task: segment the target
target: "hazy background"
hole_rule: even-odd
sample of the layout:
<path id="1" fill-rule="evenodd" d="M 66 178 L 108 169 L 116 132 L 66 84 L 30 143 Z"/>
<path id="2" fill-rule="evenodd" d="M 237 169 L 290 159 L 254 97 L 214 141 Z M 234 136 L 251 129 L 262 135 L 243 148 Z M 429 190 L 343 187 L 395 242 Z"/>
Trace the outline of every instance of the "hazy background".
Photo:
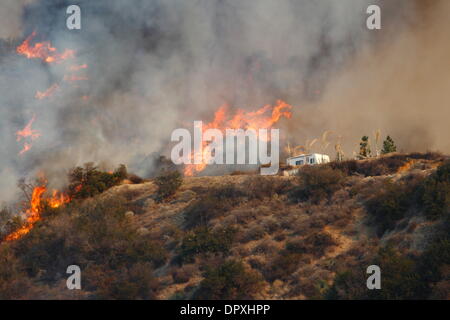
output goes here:
<path id="1" fill-rule="evenodd" d="M 3 140 L 0 146 L 0 201 L 10 201 L 17 192 L 16 183 L 19 177 L 31 177 L 39 171 L 45 172 L 53 186 L 63 185 L 66 172 L 70 167 L 91 161 L 113 166 L 124 163 L 140 174 L 146 174 L 152 165 L 147 155 L 167 152 L 167 143 L 174 128 L 192 125 L 193 120 L 210 120 L 215 110 L 225 102 L 232 106 L 253 110 L 282 99 L 294 106 L 292 119 L 278 124 L 292 146 L 320 137 L 325 130 L 331 130 L 327 153 L 334 157 L 334 144 L 340 135 L 345 154 L 350 158 L 363 134 L 372 136 L 379 128 L 383 138 L 390 133 L 402 151 L 450 150 L 449 127 L 450 75 L 448 71 L 450 15 L 450 1 L 426 1 L 302 0 L 267 0 L 249 1 L 227 0 L 101 0 L 91 1 L 25 0 L 5 0 L 0 3 L 0 131 Z M 50 64 L 18 55 L 14 49 L 34 31 L 38 32 L 35 41 L 49 41 L 61 52 L 68 48 L 76 51 L 75 59 L 57 64 Z M 34 114 L 37 118 L 32 127 L 42 134 L 28 153 L 18 156 L 23 144 L 17 142 L 15 132 L 23 128 Z M 382 9 L 382 30 L 370 31 L 366 29 L 366 9 L 369 4 L 379 4 Z M 71 31 L 66 28 L 66 7 L 71 4 L 79 4 L 82 11 L 82 30 Z M 50 99 L 36 100 L 36 90 L 43 91 L 56 82 L 61 86 Z M 88 80 L 71 82 L 62 80 L 68 74 L 88 76 Z M 88 69 L 70 73 L 68 67 L 88 63 Z"/>

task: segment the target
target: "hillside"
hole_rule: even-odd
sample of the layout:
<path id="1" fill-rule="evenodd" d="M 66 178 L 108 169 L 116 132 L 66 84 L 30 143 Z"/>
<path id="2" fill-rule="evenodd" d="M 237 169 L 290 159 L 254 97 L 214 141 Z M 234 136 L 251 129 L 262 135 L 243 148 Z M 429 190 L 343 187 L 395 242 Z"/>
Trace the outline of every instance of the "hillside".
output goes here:
<path id="1" fill-rule="evenodd" d="M 208 177 L 186 177 L 175 194 L 162 200 L 158 198 L 158 188 L 153 180 L 135 184 L 124 182 L 92 198 L 76 201 L 55 210 L 49 210 L 30 232 L 21 239 L 0 244 L 0 254 L 3 262 L 0 267 L 0 298 L 149 299 L 229 298 L 284 299 L 409 299 L 413 298 L 450 299 L 450 246 L 448 240 L 449 222 L 450 164 L 445 156 L 430 154 L 395 154 L 377 159 L 345 162 L 302 168 L 298 177 L 239 175 Z M 83 289 L 70 291 L 65 288 L 65 268 L 72 263 L 81 266 Z M 373 263 L 379 265 L 382 271 L 382 290 L 369 291 L 366 287 L 366 268 Z"/>

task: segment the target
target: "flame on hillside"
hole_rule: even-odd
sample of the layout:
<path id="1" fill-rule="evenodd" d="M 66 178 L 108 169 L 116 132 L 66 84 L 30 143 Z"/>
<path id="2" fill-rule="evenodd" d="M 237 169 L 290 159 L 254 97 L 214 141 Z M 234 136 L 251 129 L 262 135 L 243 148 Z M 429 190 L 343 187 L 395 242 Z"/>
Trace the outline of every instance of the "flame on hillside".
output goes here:
<path id="1" fill-rule="evenodd" d="M 417 161 L 415 160 L 410 160 L 408 161 L 397 170 L 397 173 L 402 173 L 410 170 L 414 165 Z"/>
<path id="2" fill-rule="evenodd" d="M 20 238 L 30 232 L 36 223 L 41 219 L 42 209 L 45 202 L 49 207 L 53 208 L 57 208 L 71 201 L 70 196 L 53 189 L 52 196 L 45 198 L 44 195 L 46 193 L 47 189 L 45 185 L 34 187 L 32 194 L 30 202 L 29 207 L 25 213 L 26 217 L 25 223 L 18 229 L 6 236 L 5 240 L 8 241 L 16 240 Z"/>
<path id="3" fill-rule="evenodd" d="M 291 111 L 293 107 L 282 100 L 278 100 L 274 106 L 270 105 L 267 105 L 253 112 L 248 112 L 239 108 L 231 118 L 227 113 L 228 105 L 223 105 L 215 112 L 214 119 L 209 123 L 203 124 L 202 133 L 209 129 L 218 129 L 223 131 L 226 129 L 251 129 L 255 130 L 264 129 L 269 129 L 283 117 L 290 119 L 292 115 Z M 199 164 L 189 164 L 184 167 L 184 176 L 193 176 L 197 173 L 203 171 L 206 167 L 211 155 L 207 147 L 208 143 L 207 142 L 203 142 L 202 156 L 203 162 Z M 193 153 L 193 159 L 195 156 L 194 151 Z"/>

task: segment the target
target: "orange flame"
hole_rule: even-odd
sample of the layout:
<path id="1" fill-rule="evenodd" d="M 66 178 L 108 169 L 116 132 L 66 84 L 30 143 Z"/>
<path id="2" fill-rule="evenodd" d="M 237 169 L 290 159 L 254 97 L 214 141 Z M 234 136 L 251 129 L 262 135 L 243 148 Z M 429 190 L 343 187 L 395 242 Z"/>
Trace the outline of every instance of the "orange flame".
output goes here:
<path id="1" fill-rule="evenodd" d="M 35 98 L 40 100 L 48 97 L 52 96 L 54 93 L 59 87 L 59 85 L 55 83 L 53 85 L 43 92 L 37 91 Z"/>
<path id="2" fill-rule="evenodd" d="M 30 150 L 32 146 L 30 143 L 25 142 L 23 147 L 21 151 L 20 150 L 19 155 L 22 155 Z"/>
<path id="3" fill-rule="evenodd" d="M 17 230 L 8 235 L 5 239 L 7 241 L 17 240 L 23 236 L 31 231 L 37 221 L 41 220 L 42 205 L 45 200 L 51 208 L 57 208 L 71 201 L 69 196 L 56 190 L 54 190 L 50 198 L 43 198 L 43 196 L 46 191 L 47 190 L 45 186 L 38 186 L 33 189 L 32 195 L 30 203 L 30 208 L 26 211 L 27 217 L 24 225 Z"/>
<path id="4" fill-rule="evenodd" d="M 410 160 L 405 163 L 405 164 L 398 168 L 397 173 L 401 173 L 405 172 L 409 170 L 413 167 L 416 162 L 415 160 Z"/>
<path id="5" fill-rule="evenodd" d="M 69 67 L 68 70 L 71 71 L 78 71 L 82 69 L 87 69 L 88 67 L 88 65 L 87 64 L 83 64 L 81 65 L 74 65 Z"/>
<path id="6" fill-rule="evenodd" d="M 47 198 L 48 203 L 51 208 L 58 208 L 65 204 L 70 202 L 71 201 L 70 197 L 66 194 L 58 191 L 59 190 L 53 190 L 52 197 L 48 199 Z"/>
<path id="7" fill-rule="evenodd" d="M 221 106 L 215 113 L 213 121 L 202 126 L 202 130 L 203 132 L 211 128 L 222 130 L 229 129 L 252 129 L 256 130 L 261 129 L 269 129 L 283 117 L 290 119 L 292 115 L 291 111 L 292 106 L 281 100 L 277 100 L 275 106 L 267 105 L 253 112 L 247 112 L 239 108 L 231 119 L 227 120 L 227 105 Z M 208 159 L 211 157 L 210 151 L 206 147 L 208 143 L 203 141 L 203 162 L 200 164 L 189 164 L 184 167 L 184 176 L 193 176 L 197 173 L 202 171 L 206 168 Z"/>
<path id="8" fill-rule="evenodd" d="M 33 130 L 31 127 L 36 118 L 34 114 L 32 118 L 29 122 L 23 129 L 16 132 L 17 139 L 17 142 L 19 142 L 23 139 L 29 138 L 32 142 L 33 141 L 41 136 L 41 135 L 37 130 Z M 25 142 L 24 145 L 23 149 L 21 150 L 19 154 L 21 155 L 30 150 L 32 146 L 30 142 Z"/>
<path id="9" fill-rule="evenodd" d="M 17 137 L 17 141 L 20 142 L 22 138 L 30 137 L 33 140 L 39 137 L 40 137 L 40 133 L 38 131 L 31 129 L 31 127 L 36 118 L 34 114 L 32 118 L 29 122 L 23 129 L 16 132 Z"/>
<path id="10" fill-rule="evenodd" d="M 40 215 L 41 199 L 42 195 L 46 190 L 45 186 L 42 186 L 34 188 L 30 205 L 30 209 L 26 211 L 27 215 L 26 223 L 20 228 L 7 236 L 5 239 L 7 241 L 15 240 L 20 238 L 31 230 L 36 222 L 40 220 Z"/>
<path id="11" fill-rule="evenodd" d="M 34 32 L 16 49 L 17 53 L 23 55 L 29 59 L 35 58 L 40 59 L 48 63 L 59 62 L 73 57 L 75 52 L 72 50 L 66 50 L 61 54 L 57 52 L 57 49 L 51 46 L 50 42 L 46 41 L 34 44 L 34 46 L 30 46 L 30 41 L 36 36 L 36 32 Z"/>

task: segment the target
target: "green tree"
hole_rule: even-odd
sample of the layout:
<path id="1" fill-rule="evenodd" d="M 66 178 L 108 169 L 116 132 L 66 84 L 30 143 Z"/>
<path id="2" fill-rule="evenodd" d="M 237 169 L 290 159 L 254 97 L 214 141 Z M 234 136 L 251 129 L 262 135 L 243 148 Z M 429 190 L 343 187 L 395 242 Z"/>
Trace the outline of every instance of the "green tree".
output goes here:
<path id="1" fill-rule="evenodd" d="M 394 142 L 392 138 L 388 135 L 384 141 L 383 144 L 382 154 L 386 154 L 394 152 L 396 152 L 396 147 Z"/>
<path id="2" fill-rule="evenodd" d="M 227 300 L 248 299 L 252 299 L 257 292 L 261 290 L 263 284 L 263 280 L 260 274 L 253 270 L 248 270 L 241 261 L 230 260 L 215 268 L 213 267 L 209 267 L 204 274 L 204 278 L 194 296 L 197 299 L 209 299 L 213 300 L 222 299 Z"/>
<path id="3" fill-rule="evenodd" d="M 125 179 L 127 178 L 127 170 L 125 165 L 121 165 L 113 172 L 106 172 L 99 170 L 97 166 L 93 163 L 87 163 L 82 167 L 76 167 L 71 170 L 68 175 L 69 183 L 68 189 L 70 198 L 82 199 L 92 197 L 103 192 L 112 187 L 121 183 Z"/>
<path id="4" fill-rule="evenodd" d="M 361 140 L 360 145 L 359 158 L 362 159 L 369 157 L 371 154 L 371 152 L 369 144 L 369 137 L 367 136 L 363 136 Z"/>

